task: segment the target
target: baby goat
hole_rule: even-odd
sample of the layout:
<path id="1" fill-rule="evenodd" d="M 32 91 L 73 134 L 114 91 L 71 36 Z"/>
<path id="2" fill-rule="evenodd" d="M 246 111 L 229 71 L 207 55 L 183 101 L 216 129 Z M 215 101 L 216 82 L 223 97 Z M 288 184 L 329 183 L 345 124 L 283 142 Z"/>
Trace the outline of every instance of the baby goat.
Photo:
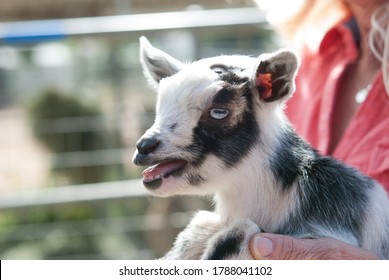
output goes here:
<path id="1" fill-rule="evenodd" d="M 141 40 L 141 61 L 146 75 L 158 91 L 155 122 L 139 140 L 133 161 L 136 165 L 149 166 L 143 173 L 143 185 L 152 193 L 159 196 L 186 195 L 214 195 L 215 212 L 200 211 L 193 219 L 184 231 L 179 234 L 173 247 L 164 258 L 171 259 L 248 259 L 252 258 L 248 249 L 249 238 L 256 232 L 261 231 L 307 238 L 331 237 L 370 250 L 382 258 L 389 258 L 389 200 L 385 191 L 374 181 L 330 157 L 321 156 L 293 131 L 283 112 L 284 103 L 292 95 L 298 62 L 294 53 L 285 50 L 274 53 L 261 55 L 257 58 L 242 56 L 222 56 L 204 59 L 188 64 L 184 64 L 151 45 L 143 36 Z"/>

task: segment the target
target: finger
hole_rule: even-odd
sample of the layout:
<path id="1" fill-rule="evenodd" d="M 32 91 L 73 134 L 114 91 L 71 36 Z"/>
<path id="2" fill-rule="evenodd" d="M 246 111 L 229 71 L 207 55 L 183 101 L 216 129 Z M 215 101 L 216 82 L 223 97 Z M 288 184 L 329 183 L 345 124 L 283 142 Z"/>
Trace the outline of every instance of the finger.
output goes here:
<path id="1" fill-rule="evenodd" d="M 312 258 L 309 253 L 311 251 L 306 241 L 287 236 L 271 234 L 261 233 L 262 234 L 257 234 L 251 239 L 250 244 L 250 250 L 252 254 L 255 259 L 277 259 L 281 260 L 290 259 L 310 259 Z"/>

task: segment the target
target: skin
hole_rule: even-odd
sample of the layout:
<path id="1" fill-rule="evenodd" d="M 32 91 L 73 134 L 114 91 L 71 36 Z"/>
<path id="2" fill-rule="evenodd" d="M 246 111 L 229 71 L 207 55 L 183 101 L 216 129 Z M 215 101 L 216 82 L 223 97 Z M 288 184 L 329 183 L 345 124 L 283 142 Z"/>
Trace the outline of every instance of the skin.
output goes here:
<path id="1" fill-rule="evenodd" d="M 250 251 L 254 258 L 260 260 L 373 260 L 378 259 L 375 255 L 367 251 L 340 241 L 331 238 L 311 239 L 301 239 L 292 237 L 267 233 L 255 234 L 250 243 Z"/>
<path id="2" fill-rule="evenodd" d="M 370 51 L 368 43 L 368 35 L 370 28 L 370 19 L 374 11 L 383 4 L 388 3 L 388 0 L 344 0 L 357 22 L 361 37 L 360 55 L 357 61 L 346 68 L 341 81 L 341 85 L 339 89 L 342 94 L 339 98 L 335 110 L 335 118 L 339 120 L 334 128 L 334 132 L 331 141 L 332 152 L 340 140 L 346 128 L 359 106 L 355 101 L 355 96 L 356 92 L 370 84 L 379 71 L 381 64 Z M 333 239 L 328 238 L 312 239 L 301 239 L 288 236 L 278 235 L 267 233 L 254 234 L 250 242 L 250 250 L 254 258 L 260 260 L 286 260 L 290 259 L 301 260 L 305 259 L 314 260 L 359 260 L 373 260 L 378 258 L 370 252 L 343 242 Z"/>
<path id="3" fill-rule="evenodd" d="M 336 147 L 353 116 L 360 106 L 355 100 L 355 94 L 360 90 L 368 86 L 377 75 L 381 67 L 381 63 L 373 54 L 370 50 L 368 40 L 370 27 L 371 29 L 370 19 L 376 9 L 389 1 L 378 0 L 374 1 L 364 0 L 346 0 L 345 2 L 348 6 L 351 12 L 356 19 L 361 37 L 360 53 L 357 61 L 347 66 L 341 79 L 339 90 L 342 94 L 339 94 L 334 113 L 334 119 L 338 120 L 334 125 L 332 135 L 330 153 L 332 153 Z"/>

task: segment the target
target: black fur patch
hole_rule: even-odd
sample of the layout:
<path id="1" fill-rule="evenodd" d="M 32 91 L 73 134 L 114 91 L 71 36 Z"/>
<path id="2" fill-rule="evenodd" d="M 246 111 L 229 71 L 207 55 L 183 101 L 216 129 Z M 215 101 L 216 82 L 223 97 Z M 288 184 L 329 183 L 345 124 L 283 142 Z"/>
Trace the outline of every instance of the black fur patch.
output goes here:
<path id="1" fill-rule="evenodd" d="M 209 67 L 213 70 L 220 75 L 221 79 L 222 80 L 232 85 L 242 84 L 247 82 L 250 79 L 247 77 L 241 77 L 236 74 L 236 73 L 241 72 L 245 69 L 241 68 L 228 66 L 221 64 L 216 64 Z"/>
<path id="2" fill-rule="evenodd" d="M 194 165 L 200 165 L 208 154 L 213 154 L 224 161 L 225 165 L 229 167 L 236 165 L 241 159 L 247 155 L 252 147 L 258 140 L 259 130 L 253 114 L 249 110 L 244 114 L 241 122 L 232 127 L 219 127 L 211 125 L 204 121 L 199 121 L 198 125 L 193 130 L 193 137 L 192 144 L 186 148 L 196 157 Z"/>
<path id="3" fill-rule="evenodd" d="M 214 98 L 213 101 L 214 104 L 218 104 L 225 105 L 230 103 L 235 98 L 234 89 L 233 87 L 225 87 L 219 92 L 217 94 Z"/>
<path id="4" fill-rule="evenodd" d="M 239 253 L 241 244 L 245 237 L 241 234 L 237 233 L 235 234 L 229 234 L 223 237 L 215 243 L 215 248 L 214 246 L 213 250 L 207 258 L 207 260 L 221 260 L 226 259 L 231 256 Z"/>
<path id="5" fill-rule="evenodd" d="M 207 155 L 212 154 L 223 160 L 227 167 L 231 167 L 235 165 L 248 154 L 253 145 L 258 141 L 259 135 L 259 128 L 254 116 L 252 95 L 246 78 L 241 78 L 226 68 L 220 78 L 226 81 L 227 85 L 214 97 L 213 104 L 221 104 L 225 106 L 229 104 L 233 108 L 235 102 L 244 102 L 246 107 L 244 113 L 240 112 L 242 115 L 239 122 L 231 126 L 223 121 L 211 120 L 206 111 L 199 121 L 197 125 L 193 130 L 193 136 L 192 144 L 186 147 L 196 158 L 192 164 L 195 166 L 200 166 Z"/>
<path id="6" fill-rule="evenodd" d="M 311 232 L 313 237 L 320 237 L 320 233 L 315 228 L 326 228 L 332 231 L 347 232 L 354 235 L 357 240 L 360 240 L 361 229 L 364 219 L 364 210 L 367 206 L 367 199 L 366 188 L 371 188 L 373 185 L 373 181 L 367 177 L 361 174 L 354 169 L 346 166 L 333 158 L 321 156 L 310 148 L 309 146 L 295 135 L 288 133 L 280 143 L 279 150 L 272 164 L 272 170 L 281 181 L 285 191 L 289 190 L 293 182 L 296 183 L 301 199 L 299 209 L 290 216 L 285 225 L 276 232 L 282 234 L 297 235 L 302 232 Z"/>
<path id="7" fill-rule="evenodd" d="M 286 191 L 291 188 L 296 179 L 300 176 L 303 176 L 310 168 L 317 156 L 317 153 L 306 143 L 290 128 L 289 128 L 280 136 L 279 141 L 276 145 L 273 155 L 270 158 L 270 167 L 276 179 L 282 183 L 283 190 Z"/>

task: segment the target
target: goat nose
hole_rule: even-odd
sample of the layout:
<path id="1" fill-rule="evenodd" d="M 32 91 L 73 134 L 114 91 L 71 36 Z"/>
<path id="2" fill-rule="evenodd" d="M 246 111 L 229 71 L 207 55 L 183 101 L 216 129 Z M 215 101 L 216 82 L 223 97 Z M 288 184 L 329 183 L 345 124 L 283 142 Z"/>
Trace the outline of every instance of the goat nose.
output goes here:
<path id="1" fill-rule="evenodd" d="M 139 153 L 142 154 L 148 154 L 154 151 L 158 145 L 159 144 L 159 140 L 155 137 L 150 137 L 146 138 L 140 139 L 136 145 L 137 148 Z"/>

